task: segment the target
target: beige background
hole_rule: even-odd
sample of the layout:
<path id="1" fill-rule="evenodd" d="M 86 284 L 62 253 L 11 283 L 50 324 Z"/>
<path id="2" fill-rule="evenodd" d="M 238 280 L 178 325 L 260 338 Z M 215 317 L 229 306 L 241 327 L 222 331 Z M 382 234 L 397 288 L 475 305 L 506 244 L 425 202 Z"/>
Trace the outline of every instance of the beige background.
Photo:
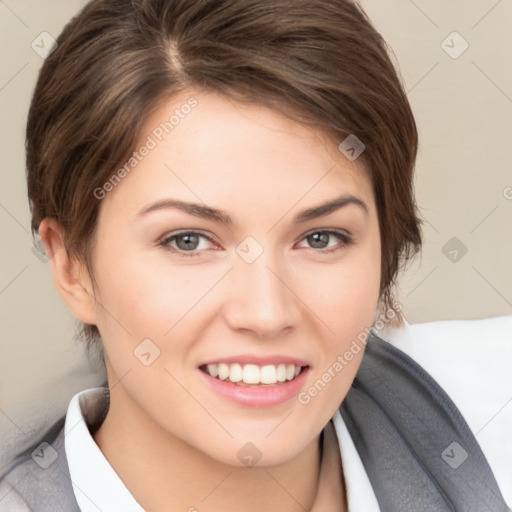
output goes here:
<path id="1" fill-rule="evenodd" d="M 508 314 L 512 311 L 512 158 L 510 150 L 512 131 L 512 69 L 510 65 L 512 0 L 445 1 L 441 0 L 363 0 L 362 4 L 378 29 L 394 50 L 418 124 L 420 140 L 416 185 L 418 202 L 425 222 L 423 253 L 401 278 L 400 299 L 409 323 L 443 319 L 466 319 Z M 66 388 L 51 406 L 60 412 L 72 394 L 102 379 L 90 374 L 89 366 L 78 343 L 73 340 L 74 320 L 54 290 L 49 267 L 33 255 L 24 170 L 24 127 L 31 95 L 42 59 L 31 47 L 31 42 L 45 30 L 56 38 L 64 24 L 85 2 L 76 0 L 0 0 L 0 141 L 1 147 L 0 198 L 1 263 L 0 268 L 0 423 L 15 422 L 15 406 L 42 398 L 58 383 Z M 453 58 L 442 48 L 449 44 L 452 55 L 462 48 L 463 41 L 458 36 L 446 38 L 456 30 L 470 46 L 457 58 Z M 446 245 L 455 236 L 459 245 Z M 467 253 L 461 257 L 460 247 L 467 247 Z"/>

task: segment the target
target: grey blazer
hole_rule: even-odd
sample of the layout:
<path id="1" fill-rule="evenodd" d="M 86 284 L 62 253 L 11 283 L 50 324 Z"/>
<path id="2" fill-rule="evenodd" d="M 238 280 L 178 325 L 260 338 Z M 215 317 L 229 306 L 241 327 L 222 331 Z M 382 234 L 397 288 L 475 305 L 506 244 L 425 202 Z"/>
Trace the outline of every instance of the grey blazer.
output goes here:
<path id="1" fill-rule="evenodd" d="M 511 512 L 505 502 L 486 459 L 463 417 L 449 397 L 432 378 L 412 358 L 370 332 L 361 365 L 351 388 L 340 407 L 340 411 L 355 444 L 383 512 Z M 18 455 L 0 480 L 0 511 L 67 512 L 80 512 L 74 495 L 64 448 L 64 417 L 62 417 L 29 449 Z M 32 458 L 31 453 L 42 442 L 47 442 L 58 454 L 57 460 L 47 469 L 41 468 Z M 93 411 L 93 417 L 89 419 L 95 429 L 103 421 L 106 411 Z"/>

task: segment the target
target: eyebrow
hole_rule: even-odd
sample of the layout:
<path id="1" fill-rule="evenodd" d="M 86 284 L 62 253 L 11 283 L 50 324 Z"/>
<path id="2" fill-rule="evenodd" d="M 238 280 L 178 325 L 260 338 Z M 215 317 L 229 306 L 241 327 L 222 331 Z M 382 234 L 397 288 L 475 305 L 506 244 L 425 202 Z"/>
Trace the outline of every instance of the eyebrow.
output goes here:
<path id="1" fill-rule="evenodd" d="M 171 198 L 158 201 L 145 207 L 139 212 L 138 216 L 143 216 L 155 211 L 169 209 L 177 209 L 194 216 L 205 219 L 223 223 L 229 226 L 234 224 L 233 218 L 225 211 L 210 207 L 203 204 L 188 202 Z M 369 211 L 365 202 L 358 198 L 349 194 L 345 194 L 320 205 L 304 210 L 293 217 L 292 222 L 297 224 L 321 217 L 325 216 L 341 208 L 351 205 L 357 205 L 367 216 Z"/>

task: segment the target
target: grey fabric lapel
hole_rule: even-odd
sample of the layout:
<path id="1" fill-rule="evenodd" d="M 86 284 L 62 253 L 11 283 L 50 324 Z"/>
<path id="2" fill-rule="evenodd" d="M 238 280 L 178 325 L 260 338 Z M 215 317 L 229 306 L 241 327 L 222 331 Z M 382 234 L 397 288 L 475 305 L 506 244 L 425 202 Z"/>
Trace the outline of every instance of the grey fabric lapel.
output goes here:
<path id="1" fill-rule="evenodd" d="M 505 512 L 509 511 L 486 459 L 462 415 L 442 388 L 411 358 L 371 332 L 369 336 L 362 363 L 351 388 L 339 409 L 364 465 L 381 508 L 383 512 L 443 512 L 447 511 L 466 512 Z"/>
<path id="2" fill-rule="evenodd" d="M 6 511 L 33 512 L 81 512 L 74 494 L 64 447 L 64 429 L 65 417 L 62 417 L 29 449 L 18 455 L 10 470 L 0 481 L 0 512 Z M 31 456 L 36 449 L 34 457 Z"/>

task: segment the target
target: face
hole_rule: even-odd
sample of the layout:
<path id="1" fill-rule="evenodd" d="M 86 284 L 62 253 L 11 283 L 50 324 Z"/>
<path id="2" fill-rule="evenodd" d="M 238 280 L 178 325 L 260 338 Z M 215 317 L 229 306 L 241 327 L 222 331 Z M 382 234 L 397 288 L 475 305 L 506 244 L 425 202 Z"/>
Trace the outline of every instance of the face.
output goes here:
<path id="1" fill-rule="evenodd" d="M 246 106 L 211 93 L 183 93 L 162 106 L 145 122 L 134 158 L 110 185 L 106 185 L 94 244 L 93 267 L 97 285 L 95 319 L 103 340 L 111 386 L 120 386 L 137 413 L 169 435 L 218 460 L 241 466 L 240 450 L 250 441 L 263 456 L 260 464 L 278 464 L 295 456 L 317 437 L 345 397 L 358 368 L 363 351 L 354 349 L 354 340 L 373 323 L 379 295 L 381 252 L 377 212 L 371 184 L 361 161 L 350 162 L 338 150 L 336 142 L 261 106 Z M 343 197 L 336 208 L 315 209 Z M 204 369 L 237 382 L 232 383 L 207 374 Z M 268 384 L 240 384 L 258 378 Z"/>

